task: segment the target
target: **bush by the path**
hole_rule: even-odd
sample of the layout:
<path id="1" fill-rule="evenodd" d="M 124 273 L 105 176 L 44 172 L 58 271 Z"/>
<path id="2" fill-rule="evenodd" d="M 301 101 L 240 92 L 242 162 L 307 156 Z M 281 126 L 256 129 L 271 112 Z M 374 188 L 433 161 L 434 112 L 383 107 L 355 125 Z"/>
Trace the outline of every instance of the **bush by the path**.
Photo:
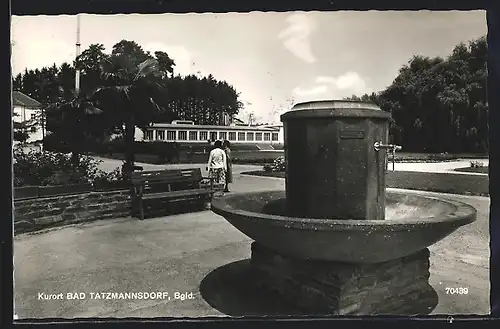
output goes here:
<path id="1" fill-rule="evenodd" d="M 70 155 L 62 153 L 33 151 L 27 152 L 19 148 L 14 150 L 14 187 L 29 186 L 40 186 L 63 185 L 89 183 L 98 185 L 113 182 L 121 179 L 120 167 L 110 173 L 100 170 L 98 166 L 101 161 L 85 156 L 81 156 L 80 164 L 76 169 L 72 167 Z"/>

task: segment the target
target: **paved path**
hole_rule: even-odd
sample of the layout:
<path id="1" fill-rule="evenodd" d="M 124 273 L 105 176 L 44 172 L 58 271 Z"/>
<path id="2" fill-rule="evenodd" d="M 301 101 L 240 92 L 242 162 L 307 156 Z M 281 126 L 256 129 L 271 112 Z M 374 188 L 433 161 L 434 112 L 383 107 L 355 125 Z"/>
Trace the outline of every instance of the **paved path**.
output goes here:
<path id="1" fill-rule="evenodd" d="M 41 232 L 16 236 L 14 242 L 15 260 L 15 306 L 19 318 L 78 317 L 191 317 L 234 315 L 283 314 L 291 313 L 276 298 L 247 288 L 244 282 L 250 279 L 246 260 L 250 255 L 250 239 L 234 228 L 221 217 L 208 211 L 191 214 L 185 214 L 138 221 L 130 218 L 101 221 L 52 229 Z M 434 313 L 452 313 L 485 314 L 489 312 L 489 233 L 488 226 L 489 198 L 446 195 L 447 198 L 465 201 L 478 209 L 478 221 L 460 229 L 445 239 L 431 247 L 431 283 L 439 295 L 439 303 Z M 167 292 L 173 297 L 175 293 L 193 293 L 193 299 L 125 300 L 90 300 L 90 292 Z M 284 180 L 243 176 L 236 173 L 232 191 L 237 192 L 276 189 L 284 189 Z M 87 293 L 85 300 L 38 300 L 38 293 Z M 445 294 L 446 287 L 468 287 L 468 296 Z M 418 192 L 427 195 L 438 195 L 430 192 Z M 234 171 L 249 170 L 243 166 Z"/>
<path id="2" fill-rule="evenodd" d="M 167 164 L 163 165 L 151 164 L 136 162 L 136 165 L 142 166 L 144 170 L 159 170 L 166 169 L 189 168 L 200 168 L 204 176 L 208 175 L 206 168 L 206 164 Z M 111 159 L 99 157 L 94 157 L 95 159 L 103 161 L 99 165 L 99 169 L 109 172 L 113 170 L 122 165 L 122 160 Z M 262 168 L 262 166 L 248 165 L 233 165 L 233 173 L 236 174 L 247 171 L 258 170 Z"/>
<path id="3" fill-rule="evenodd" d="M 471 161 L 477 161 L 482 162 L 485 167 L 489 165 L 489 159 L 459 159 L 455 161 L 446 162 L 428 163 L 395 163 L 395 170 L 400 171 L 409 171 L 428 172 L 432 172 L 443 173 L 443 172 L 455 174 L 485 175 L 488 175 L 484 173 L 476 173 L 458 172 L 453 169 L 470 167 Z M 392 170 L 392 163 L 389 163 L 389 169 Z"/>
<path id="4" fill-rule="evenodd" d="M 477 161 L 482 162 L 484 166 L 488 166 L 490 160 L 486 159 L 460 159 L 456 161 L 432 163 L 395 163 L 395 170 L 400 171 L 434 172 L 440 173 L 444 172 L 454 174 L 485 175 L 484 173 L 471 173 L 454 171 L 454 169 L 460 168 L 469 167 L 471 161 Z M 205 164 L 179 164 L 157 165 L 151 164 L 135 163 L 144 167 L 144 170 L 154 170 L 170 168 L 190 168 L 197 167 L 201 168 L 204 174 L 206 174 L 205 170 L 206 166 Z M 103 161 L 100 165 L 101 170 L 110 171 L 121 166 L 122 162 L 121 160 L 109 159 L 105 158 L 95 157 L 95 158 Z M 252 165 L 233 165 L 233 169 L 235 173 L 247 171 L 258 170 L 262 168 L 262 166 Z M 392 170 L 392 163 L 389 164 L 389 169 Z"/>

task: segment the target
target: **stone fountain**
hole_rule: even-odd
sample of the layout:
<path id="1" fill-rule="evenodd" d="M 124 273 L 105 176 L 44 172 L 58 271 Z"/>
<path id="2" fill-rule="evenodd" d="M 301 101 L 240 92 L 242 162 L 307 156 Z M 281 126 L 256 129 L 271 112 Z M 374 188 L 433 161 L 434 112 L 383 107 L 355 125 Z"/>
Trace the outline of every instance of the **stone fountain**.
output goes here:
<path id="1" fill-rule="evenodd" d="M 390 114 L 371 104 L 361 102 L 339 101 L 299 103 L 280 117 L 284 125 L 286 173 L 286 191 L 259 192 L 229 195 L 213 200 L 212 210 L 223 217 L 239 230 L 254 240 L 251 247 L 251 265 L 258 288 L 275 291 L 285 301 L 311 314 L 373 315 L 378 314 L 428 314 L 437 304 L 437 294 L 429 284 L 429 246 L 441 240 L 461 226 L 471 223 L 476 219 L 476 210 L 468 204 L 410 193 L 386 191 L 387 152 L 400 148 L 387 142 Z"/>

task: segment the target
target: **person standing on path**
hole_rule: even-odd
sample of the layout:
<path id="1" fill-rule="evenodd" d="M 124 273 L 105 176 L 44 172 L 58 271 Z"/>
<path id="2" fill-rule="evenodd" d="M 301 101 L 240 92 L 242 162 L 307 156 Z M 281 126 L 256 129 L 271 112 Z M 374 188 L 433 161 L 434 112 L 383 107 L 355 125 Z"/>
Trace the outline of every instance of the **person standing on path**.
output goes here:
<path id="1" fill-rule="evenodd" d="M 207 168 L 215 190 L 221 192 L 225 187 L 226 183 L 227 161 L 226 156 L 226 152 L 222 148 L 222 142 L 218 139 L 214 144 L 214 148 L 210 151 Z"/>
<path id="2" fill-rule="evenodd" d="M 224 140 L 222 146 L 222 147 L 226 154 L 227 170 L 226 169 L 225 185 L 224 192 L 230 192 L 229 189 L 229 183 L 233 183 L 232 166 L 230 145 L 230 144 L 229 140 Z"/>

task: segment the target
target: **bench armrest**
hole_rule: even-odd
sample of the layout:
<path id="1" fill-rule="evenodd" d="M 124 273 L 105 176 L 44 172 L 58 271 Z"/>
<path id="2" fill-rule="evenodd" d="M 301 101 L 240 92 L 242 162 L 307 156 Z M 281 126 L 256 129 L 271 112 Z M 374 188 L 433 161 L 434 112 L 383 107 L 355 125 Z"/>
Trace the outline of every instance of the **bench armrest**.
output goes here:
<path id="1" fill-rule="evenodd" d="M 135 195 L 136 196 L 142 198 L 144 189 L 144 185 L 137 185 L 133 187 Z"/>
<path id="2" fill-rule="evenodd" d="M 212 190 L 215 188 L 213 187 L 214 179 L 211 177 L 202 177 L 200 181 L 200 183 L 204 181 L 208 181 L 207 180 L 211 183 L 209 183 L 211 191 Z"/>

